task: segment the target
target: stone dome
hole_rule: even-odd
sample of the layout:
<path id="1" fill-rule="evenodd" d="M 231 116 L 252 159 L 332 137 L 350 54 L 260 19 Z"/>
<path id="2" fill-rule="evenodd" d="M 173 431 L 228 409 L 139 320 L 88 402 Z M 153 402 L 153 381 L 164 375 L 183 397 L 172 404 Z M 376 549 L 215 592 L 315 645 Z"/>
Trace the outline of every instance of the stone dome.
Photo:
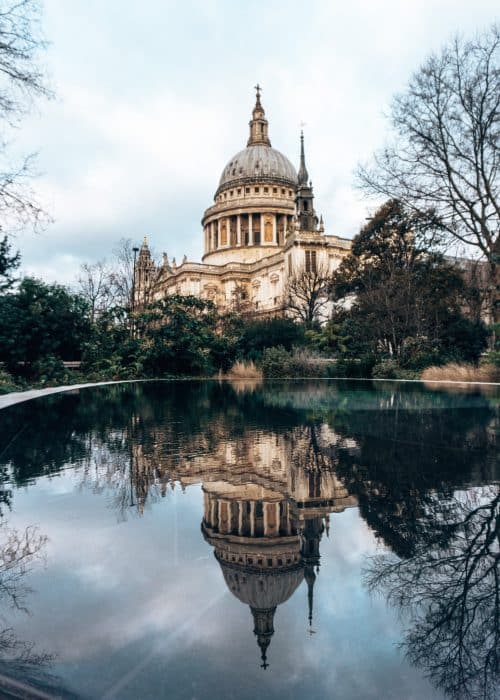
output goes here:
<path id="1" fill-rule="evenodd" d="M 265 144 L 256 144 L 249 146 L 235 155 L 227 164 L 223 171 L 219 182 L 218 191 L 231 185 L 237 185 L 249 181 L 273 180 L 285 185 L 293 187 L 297 187 L 297 173 L 290 160 L 277 150 Z"/>
<path id="2" fill-rule="evenodd" d="M 227 586 L 234 596 L 243 603 L 257 609 L 267 609 L 276 607 L 288 600 L 304 579 L 304 571 L 301 563 L 282 570 L 278 569 L 257 571 L 232 565 L 227 562 L 218 560 Z"/>

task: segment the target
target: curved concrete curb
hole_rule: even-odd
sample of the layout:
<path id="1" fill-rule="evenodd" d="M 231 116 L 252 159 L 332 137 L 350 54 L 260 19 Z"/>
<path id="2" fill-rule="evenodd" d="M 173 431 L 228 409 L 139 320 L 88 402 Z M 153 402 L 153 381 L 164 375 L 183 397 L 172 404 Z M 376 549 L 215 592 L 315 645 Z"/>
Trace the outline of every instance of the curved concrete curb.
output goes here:
<path id="1" fill-rule="evenodd" d="M 87 383 L 47 388 L 43 389 L 29 390 L 21 392 L 13 392 L 0 396 L 0 410 L 9 406 L 36 398 L 61 392 L 65 392 L 94 386 L 99 386 L 122 383 L 128 383 L 134 381 L 145 381 L 143 380 L 122 380 L 118 381 L 109 381 L 93 383 Z"/>

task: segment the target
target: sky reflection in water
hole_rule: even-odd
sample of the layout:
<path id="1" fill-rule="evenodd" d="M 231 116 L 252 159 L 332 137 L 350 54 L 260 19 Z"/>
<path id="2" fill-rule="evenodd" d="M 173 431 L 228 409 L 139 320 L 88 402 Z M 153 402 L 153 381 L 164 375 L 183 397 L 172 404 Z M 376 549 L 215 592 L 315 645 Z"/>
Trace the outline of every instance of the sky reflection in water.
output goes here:
<path id="1" fill-rule="evenodd" d="M 0 683 L 26 685 L 51 697 L 110 698 L 327 698 L 493 698 L 498 690 L 498 588 L 499 484 L 498 459 L 499 394 L 426 389 L 418 385 L 296 381 L 251 385 L 210 382 L 161 382 L 100 387 L 33 401 L 0 411 L 0 630 Z"/>

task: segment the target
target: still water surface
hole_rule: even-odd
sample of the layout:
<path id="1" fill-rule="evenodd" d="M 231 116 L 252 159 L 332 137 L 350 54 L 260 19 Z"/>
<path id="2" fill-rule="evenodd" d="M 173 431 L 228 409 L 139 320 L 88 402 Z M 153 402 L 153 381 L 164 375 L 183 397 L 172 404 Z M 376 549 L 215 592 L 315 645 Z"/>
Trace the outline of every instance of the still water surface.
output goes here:
<path id="1" fill-rule="evenodd" d="M 331 381 L 262 383 L 152 382 L 91 388 L 32 401 L 0 411 L 0 696 L 84 698 L 221 698 L 395 699 L 494 698 L 498 691 L 499 635 L 499 391 L 431 390 L 419 385 Z"/>

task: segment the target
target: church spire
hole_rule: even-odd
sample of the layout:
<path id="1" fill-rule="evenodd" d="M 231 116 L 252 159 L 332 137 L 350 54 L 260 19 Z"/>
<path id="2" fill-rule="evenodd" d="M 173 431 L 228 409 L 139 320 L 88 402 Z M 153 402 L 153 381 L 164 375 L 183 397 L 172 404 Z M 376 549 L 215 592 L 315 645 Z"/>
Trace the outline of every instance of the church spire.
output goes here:
<path id="1" fill-rule="evenodd" d="M 305 162 L 304 145 L 304 137 L 303 130 L 301 130 L 300 141 L 301 141 L 300 160 L 300 165 L 298 173 L 298 184 L 303 186 L 307 186 L 309 178 Z"/>
<path id="2" fill-rule="evenodd" d="M 313 600 L 314 586 L 316 578 L 314 571 L 314 566 L 307 564 L 305 570 L 304 577 L 307 583 L 308 593 L 308 615 L 309 625 L 312 629 L 313 611 Z"/>
<path id="3" fill-rule="evenodd" d="M 258 83 L 255 87 L 256 93 L 256 102 L 252 114 L 252 119 L 249 123 L 250 129 L 250 135 L 246 147 L 254 145 L 264 145 L 271 146 L 271 145 L 268 135 L 268 122 L 265 117 L 265 113 L 260 100 L 261 89 Z"/>
<path id="4" fill-rule="evenodd" d="M 305 164 L 304 143 L 304 137 L 303 130 L 301 130 L 300 165 L 298 173 L 298 183 L 295 200 L 296 215 L 299 225 L 299 230 L 310 232 L 317 232 L 318 224 L 318 218 L 315 213 L 314 208 L 314 198 L 312 184 L 309 180 L 309 175 Z"/>
<path id="5" fill-rule="evenodd" d="M 258 645 L 261 651 L 261 658 L 262 662 L 261 666 L 264 670 L 268 668 L 269 664 L 267 662 L 267 649 L 274 633 L 273 620 L 276 609 L 276 607 L 264 609 L 259 609 L 250 607 L 254 620 L 254 634 L 256 635 Z"/>

